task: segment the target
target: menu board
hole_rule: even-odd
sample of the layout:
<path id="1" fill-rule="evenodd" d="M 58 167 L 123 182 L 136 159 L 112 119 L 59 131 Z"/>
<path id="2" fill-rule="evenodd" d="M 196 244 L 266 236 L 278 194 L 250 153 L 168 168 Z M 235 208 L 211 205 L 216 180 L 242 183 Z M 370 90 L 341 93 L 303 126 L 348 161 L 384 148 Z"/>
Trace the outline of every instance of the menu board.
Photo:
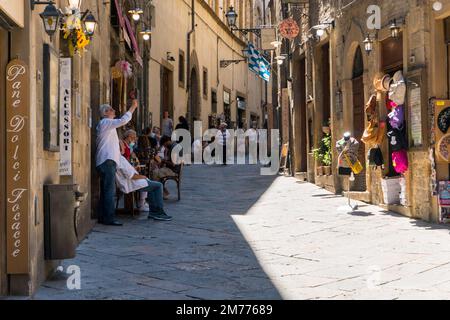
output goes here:
<path id="1" fill-rule="evenodd" d="M 423 140 L 422 131 L 422 118 L 421 91 L 421 87 L 416 87 L 411 90 L 409 95 L 410 119 L 411 142 L 413 147 L 417 147 L 422 146 L 422 138 Z"/>

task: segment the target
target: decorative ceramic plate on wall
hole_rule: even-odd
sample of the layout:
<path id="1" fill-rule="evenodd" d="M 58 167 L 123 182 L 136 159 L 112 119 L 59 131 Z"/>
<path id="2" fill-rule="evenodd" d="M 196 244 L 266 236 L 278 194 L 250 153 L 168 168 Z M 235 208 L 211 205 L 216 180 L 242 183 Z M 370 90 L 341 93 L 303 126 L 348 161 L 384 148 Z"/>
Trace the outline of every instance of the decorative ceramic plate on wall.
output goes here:
<path id="1" fill-rule="evenodd" d="M 437 145 L 436 151 L 439 157 L 443 160 L 447 162 L 450 162 L 450 134 L 445 134 L 440 140 Z"/>

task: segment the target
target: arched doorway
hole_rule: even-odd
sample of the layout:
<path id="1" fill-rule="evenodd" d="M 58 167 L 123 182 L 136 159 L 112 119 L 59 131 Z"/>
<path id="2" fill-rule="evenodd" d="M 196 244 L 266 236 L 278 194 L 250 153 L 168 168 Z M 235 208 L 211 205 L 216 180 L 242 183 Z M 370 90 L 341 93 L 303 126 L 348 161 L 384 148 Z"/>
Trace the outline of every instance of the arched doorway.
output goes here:
<path id="1" fill-rule="evenodd" d="M 366 191 L 366 174 L 365 147 L 364 143 L 360 140 L 364 132 L 365 122 L 365 112 L 364 108 L 365 104 L 364 93 L 364 83 L 363 79 L 364 69 L 363 55 L 360 46 L 358 46 L 354 55 L 352 80 L 353 108 L 353 136 L 358 139 L 359 144 L 360 143 L 358 155 L 359 160 L 364 167 L 364 170 L 358 175 L 357 175 L 352 187 L 352 191 Z"/>
<path id="2" fill-rule="evenodd" d="M 199 105 L 200 101 L 199 82 L 197 71 L 194 67 L 191 72 L 190 81 L 189 103 L 188 108 L 188 117 L 189 119 L 191 132 L 193 132 L 194 126 L 194 121 L 197 120 L 201 120 L 200 117 L 200 109 Z"/>

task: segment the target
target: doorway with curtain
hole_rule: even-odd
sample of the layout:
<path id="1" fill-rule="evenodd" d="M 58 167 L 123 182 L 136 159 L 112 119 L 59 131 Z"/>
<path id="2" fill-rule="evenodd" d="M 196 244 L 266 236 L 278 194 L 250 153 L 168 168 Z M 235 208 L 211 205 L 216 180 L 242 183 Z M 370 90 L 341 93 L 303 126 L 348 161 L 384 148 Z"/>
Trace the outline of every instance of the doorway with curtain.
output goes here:
<path id="1" fill-rule="evenodd" d="M 364 91 L 364 83 L 363 78 L 364 68 L 362 52 L 360 47 L 358 47 L 355 53 L 353 67 L 352 85 L 353 103 L 353 130 L 352 135 L 357 139 L 359 143 L 358 158 L 364 168 L 362 172 L 354 177 L 356 178 L 352 186 L 352 191 L 358 191 L 362 192 L 367 190 L 366 181 L 366 165 L 365 156 L 366 154 L 365 145 L 361 140 L 365 127 L 365 112 L 364 108 L 365 104 Z"/>
<path id="2" fill-rule="evenodd" d="M 197 72 L 195 68 L 191 69 L 190 84 L 189 98 L 188 109 L 188 116 L 190 127 L 191 132 L 193 135 L 194 125 L 194 121 L 200 121 L 200 105 L 199 107 L 200 101 L 200 88 L 198 76 Z"/>

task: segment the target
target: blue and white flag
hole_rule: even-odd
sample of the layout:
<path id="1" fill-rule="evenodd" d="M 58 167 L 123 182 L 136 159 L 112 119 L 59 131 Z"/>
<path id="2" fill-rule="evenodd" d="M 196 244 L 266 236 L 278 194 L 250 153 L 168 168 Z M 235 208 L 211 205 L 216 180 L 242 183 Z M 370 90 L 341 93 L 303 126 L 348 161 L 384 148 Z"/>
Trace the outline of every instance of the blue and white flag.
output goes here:
<path id="1" fill-rule="evenodd" d="M 267 61 L 255 47 L 250 43 L 248 43 L 248 46 L 245 51 L 247 55 L 248 59 L 248 63 L 249 69 L 255 73 L 264 80 L 268 82 L 270 81 L 270 65 Z"/>

